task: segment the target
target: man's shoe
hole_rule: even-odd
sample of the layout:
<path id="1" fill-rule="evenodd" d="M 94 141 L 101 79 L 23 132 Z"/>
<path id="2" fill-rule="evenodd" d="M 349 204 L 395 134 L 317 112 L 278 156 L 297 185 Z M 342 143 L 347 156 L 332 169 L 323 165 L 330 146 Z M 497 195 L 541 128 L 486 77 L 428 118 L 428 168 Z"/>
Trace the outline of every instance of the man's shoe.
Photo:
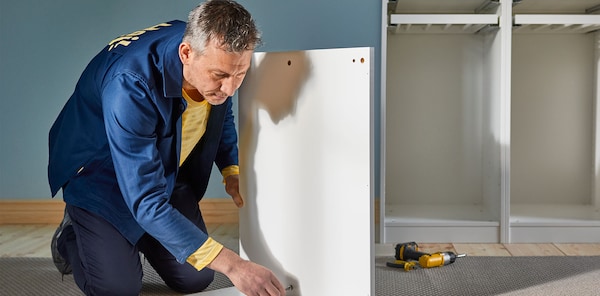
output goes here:
<path id="1" fill-rule="evenodd" d="M 58 250 L 57 242 L 60 237 L 63 233 L 63 231 L 66 227 L 71 226 L 71 220 L 65 208 L 64 217 L 62 221 L 56 230 L 52 238 L 51 243 L 51 252 L 53 261 L 59 272 L 63 275 L 72 273 L 72 269 L 70 264 L 62 257 Z"/>

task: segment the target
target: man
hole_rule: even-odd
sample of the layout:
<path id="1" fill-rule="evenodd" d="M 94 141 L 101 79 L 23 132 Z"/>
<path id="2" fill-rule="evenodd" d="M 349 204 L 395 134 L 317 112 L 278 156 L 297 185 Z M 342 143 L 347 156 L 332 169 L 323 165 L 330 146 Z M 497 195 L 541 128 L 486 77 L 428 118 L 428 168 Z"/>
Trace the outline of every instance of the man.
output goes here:
<path id="1" fill-rule="evenodd" d="M 248 295 L 285 295 L 284 288 L 270 270 L 241 258 L 208 236 L 198 204 L 205 192 L 213 163 L 219 167 L 223 175 L 227 192 L 239 208 L 243 205 L 238 179 L 237 138 L 233 119 L 231 97 L 241 84 L 249 67 L 253 51 L 260 42 L 260 35 L 249 13 L 240 5 L 230 0 L 209 0 L 191 11 L 187 23 L 176 21 L 161 24 L 117 38 L 109 43 L 86 67 L 73 93 L 49 132 L 49 181 L 53 197 L 62 187 L 66 207 L 64 219 L 54 235 L 51 246 L 55 264 L 62 274 L 73 272 L 78 287 L 88 295 L 138 295 L 141 289 L 142 271 L 139 255 L 140 251 L 169 287 L 179 292 L 190 293 L 204 290 L 213 279 L 215 270 L 224 273 L 240 291 Z"/>

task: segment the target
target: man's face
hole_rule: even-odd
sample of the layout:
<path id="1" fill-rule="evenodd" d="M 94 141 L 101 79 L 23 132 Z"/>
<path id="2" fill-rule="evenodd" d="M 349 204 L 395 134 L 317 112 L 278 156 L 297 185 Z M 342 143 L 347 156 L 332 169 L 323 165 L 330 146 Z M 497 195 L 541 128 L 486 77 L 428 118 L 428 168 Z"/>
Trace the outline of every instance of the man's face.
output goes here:
<path id="1" fill-rule="evenodd" d="M 239 53 L 228 52 L 220 47 L 215 40 L 211 40 L 207 45 L 203 53 L 192 49 L 190 45 L 186 43 L 182 43 L 179 48 L 179 52 L 183 65 L 183 87 L 188 93 L 197 91 L 201 97 L 196 98 L 192 96 L 193 99 L 198 100 L 204 99 L 212 105 L 220 105 L 239 88 L 250 66 L 253 51 L 249 50 Z"/>

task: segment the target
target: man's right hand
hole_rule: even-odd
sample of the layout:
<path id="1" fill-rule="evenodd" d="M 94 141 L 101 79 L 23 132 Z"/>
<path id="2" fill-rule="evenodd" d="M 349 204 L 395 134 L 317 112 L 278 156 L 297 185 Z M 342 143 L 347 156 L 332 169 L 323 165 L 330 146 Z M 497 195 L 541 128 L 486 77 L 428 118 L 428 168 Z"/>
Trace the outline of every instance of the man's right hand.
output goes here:
<path id="1" fill-rule="evenodd" d="M 286 294 L 283 286 L 275 276 L 272 271 L 258 264 L 243 259 L 234 252 L 224 247 L 219 254 L 207 267 L 222 273 L 230 279 L 237 289 L 246 295 L 275 296 L 282 296 Z"/>

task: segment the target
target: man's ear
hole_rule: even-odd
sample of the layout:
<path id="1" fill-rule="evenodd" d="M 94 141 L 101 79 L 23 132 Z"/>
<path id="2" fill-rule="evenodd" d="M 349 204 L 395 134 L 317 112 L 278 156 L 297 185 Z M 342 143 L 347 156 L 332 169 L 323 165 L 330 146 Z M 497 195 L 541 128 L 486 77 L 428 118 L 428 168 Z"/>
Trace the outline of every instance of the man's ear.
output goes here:
<path id="1" fill-rule="evenodd" d="M 183 64 L 187 64 L 191 60 L 193 55 L 191 46 L 189 43 L 183 42 L 179 45 L 179 55 L 180 59 Z"/>

